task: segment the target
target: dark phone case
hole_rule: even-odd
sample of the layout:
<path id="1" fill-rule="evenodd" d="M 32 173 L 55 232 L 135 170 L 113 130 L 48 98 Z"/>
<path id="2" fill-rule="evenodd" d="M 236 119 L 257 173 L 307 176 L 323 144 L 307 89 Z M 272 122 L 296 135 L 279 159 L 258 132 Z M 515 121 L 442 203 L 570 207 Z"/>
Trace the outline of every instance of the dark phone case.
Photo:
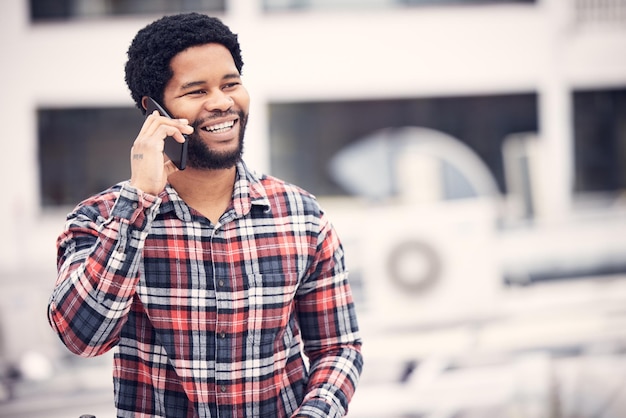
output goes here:
<path id="1" fill-rule="evenodd" d="M 165 153 L 179 170 L 184 170 L 187 163 L 187 149 L 188 139 L 186 135 L 182 135 L 185 137 L 185 142 L 181 144 L 174 139 L 173 137 L 169 136 L 165 138 L 164 149 Z M 162 115 L 171 118 L 171 116 L 166 112 L 164 108 L 153 99 L 148 96 L 147 103 L 146 116 L 150 115 L 155 109 Z"/>

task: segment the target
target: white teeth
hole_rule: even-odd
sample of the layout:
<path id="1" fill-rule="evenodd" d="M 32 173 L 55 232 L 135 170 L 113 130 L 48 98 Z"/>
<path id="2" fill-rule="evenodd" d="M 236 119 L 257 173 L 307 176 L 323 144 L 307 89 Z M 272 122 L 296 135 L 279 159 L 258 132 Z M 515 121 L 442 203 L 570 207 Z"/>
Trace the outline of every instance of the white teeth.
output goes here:
<path id="1" fill-rule="evenodd" d="M 221 132 L 225 131 L 229 129 L 234 125 L 234 121 L 228 121 L 230 122 L 226 122 L 219 124 L 213 125 L 205 127 L 204 130 L 214 133 Z"/>

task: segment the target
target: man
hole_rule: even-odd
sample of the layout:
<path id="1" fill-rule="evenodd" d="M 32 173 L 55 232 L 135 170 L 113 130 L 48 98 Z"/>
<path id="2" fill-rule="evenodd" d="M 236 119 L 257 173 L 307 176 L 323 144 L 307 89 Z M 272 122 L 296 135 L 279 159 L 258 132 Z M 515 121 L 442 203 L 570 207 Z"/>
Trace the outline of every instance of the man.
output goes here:
<path id="1" fill-rule="evenodd" d="M 83 356 L 97 356 L 115 347 L 114 366 L 115 401 L 119 417 L 339 417 L 345 415 L 362 369 L 361 344 L 341 244 L 327 218 L 311 194 L 277 179 L 251 172 L 241 159 L 250 99 L 240 77 L 243 63 L 237 38 L 220 20 L 195 13 L 163 17 L 138 32 L 129 49 L 125 78 L 137 106 L 145 112 L 148 96 L 162 104 L 174 120 L 155 113 L 148 115 L 131 149 L 131 178 L 81 203 L 68 217 L 66 226 L 58 241 L 58 279 L 49 303 L 48 320 L 69 350 Z M 182 143 L 188 135 L 188 168 L 179 171 L 164 155 L 164 140 L 169 135 Z"/>

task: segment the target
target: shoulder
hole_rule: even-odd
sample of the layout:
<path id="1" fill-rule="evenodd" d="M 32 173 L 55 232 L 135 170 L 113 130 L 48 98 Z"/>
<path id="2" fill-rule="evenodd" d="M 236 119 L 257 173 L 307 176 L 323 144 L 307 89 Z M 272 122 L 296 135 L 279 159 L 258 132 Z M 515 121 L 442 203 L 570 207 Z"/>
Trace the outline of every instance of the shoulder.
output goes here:
<path id="1" fill-rule="evenodd" d="M 70 214 L 68 215 L 68 219 L 83 216 L 93 220 L 99 217 L 107 218 L 120 195 L 123 183 L 119 183 L 89 197 L 77 204 Z"/>
<path id="2" fill-rule="evenodd" d="M 315 196 L 311 193 L 304 189 L 296 185 L 270 175 L 264 174 L 259 175 L 259 181 L 267 191 L 271 194 L 275 194 L 288 193 L 301 196 L 306 199 L 316 200 Z"/>
<path id="3" fill-rule="evenodd" d="M 313 213 L 321 215 L 322 211 L 316 198 L 312 193 L 296 185 L 270 175 L 263 174 L 258 177 L 259 183 L 263 188 L 270 202 L 271 206 L 279 205 L 288 207 L 292 209 L 300 210 L 307 213 Z"/>

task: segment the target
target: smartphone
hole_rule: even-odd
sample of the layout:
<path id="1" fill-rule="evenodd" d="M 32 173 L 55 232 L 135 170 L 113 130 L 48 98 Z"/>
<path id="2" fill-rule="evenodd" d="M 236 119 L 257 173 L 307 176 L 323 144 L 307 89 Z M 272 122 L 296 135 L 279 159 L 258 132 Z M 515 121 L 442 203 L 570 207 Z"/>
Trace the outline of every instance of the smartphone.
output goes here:
<path id="1" fill-rule="evenodd" d="M 164 148 L 164 152 L 179 170 L 185 170 L 187 163 L 187 157 L 188 139 L 186 135 L 182 135 L 186 138 L 184 143 L 180 143 L 174 138 L 170 136 L 165 138 Z M 163 116 L 170 118 L 172 117 L 165 111 L 163 107 L 150 97 L 148 97 L 147 100 L 146 116 L 150 115 L 156 110 Z"/>

